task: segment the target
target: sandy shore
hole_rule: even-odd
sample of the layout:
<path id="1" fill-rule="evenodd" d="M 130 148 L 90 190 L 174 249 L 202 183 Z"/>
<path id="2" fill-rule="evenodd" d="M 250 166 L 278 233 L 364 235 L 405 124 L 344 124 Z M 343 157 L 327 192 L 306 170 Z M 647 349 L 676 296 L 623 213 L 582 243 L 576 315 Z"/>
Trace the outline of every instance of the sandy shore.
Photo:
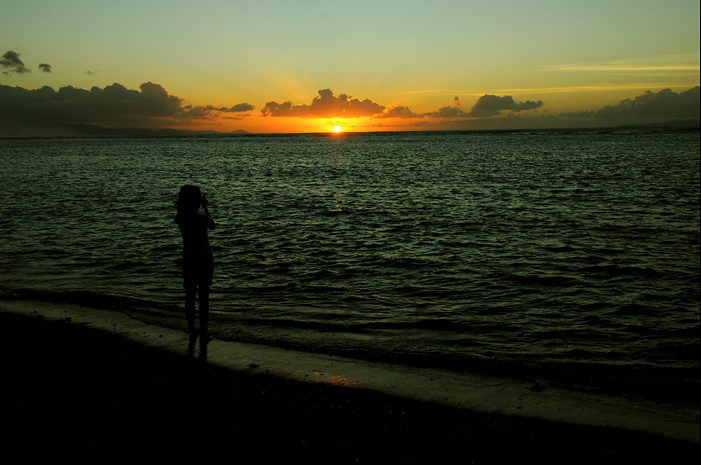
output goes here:
<path id="1" fill-rule="evenodd" d="M 62 320 L 56 321 L 4 311 L 0 313 L 3 367 L 2 429 L 0 437 L 4 450 L 17 452 L 24 461 L 41 458 L 93 461 L 214 458 L 242 463 L 283 463 L 313 460 L 330 460 L 337 463 L 440 463 L 443 459 L 456 463 L 695 463 L 700 455 L 698 442 L 683 441 L 628 430 L 567 424 L 522 416 L 483 412 L 420 401 L 342 385 L 303 382 L 263 373 L 253 367 L 247 370 L 233 370 L 199 361 L 166 349 L 146 346 L 113 333 Z"/>

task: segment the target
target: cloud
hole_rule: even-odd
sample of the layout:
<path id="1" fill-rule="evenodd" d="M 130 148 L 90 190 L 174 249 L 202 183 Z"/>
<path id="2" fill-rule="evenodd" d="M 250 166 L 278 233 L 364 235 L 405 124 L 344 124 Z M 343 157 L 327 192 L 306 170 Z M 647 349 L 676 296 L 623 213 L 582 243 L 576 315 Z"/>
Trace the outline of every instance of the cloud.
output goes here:
<path id="1" fill-rule="evenodd" d="M 251 111 L 255 108 L 254 106 L 247 103 L 242 103 L 236 105 L 229 108 L 223 107 L 216 108 L 216 111 L 230 113 L 242 112 Z"/>
<path id="2" fill-rule="evenodd" d="M 39 69 L 47 73 L 51 73 L 52 72 L 52 68 L 51 65 L 43 63 L 41 64 L 39 64 Z"/>
<path id="3" fill-rule="evenodd" d="M 576 112 L 560 113 L 561 118 L 562 117 L 571 118 L 589 118 L 595 115 L 595 111 L 591 111 L 583 110 L 584 111 Z"/>
<path id="4" fill-rule="evenodd" d="M 212 105 L 200 106 L 195 106 L 189 105 L 182 107 L 181 111 L 171 117 L 175 119 L 180 120 L 195 120 L 199 119 L 206 120 L 212 120 L 218 118 L 220 113 L 224 113 L 228 114 L 233 113 L 240 113 L 253 110 L 255 107 L 247 103 L 243 103 L 230 107 L 217 107 Z M 238 116 L 225 116 L 226 119 L 241 119 L 241 117 L 237 115 Z"/>
<path id="5" fill-rule="evenodd" d="M 265 106 L 261 110 L 261 114 L 266 117 L 270 116 L 277 117 L 322 118 L 338 118 L 343 117 L 347 118 L 368 117 L 381 114 L 385 109 L 385 107 L 376 103 L 369 99 L 361 100 L 350 97 L 345 94 L 341 94 L 337 96 L 329 89 L 323 89 L 318 91 L 318 96 L 313 99 L 310 105 L 294 105 L 291 100 L 281 103 L 273 101 L 266 102 Z"/>
<path id="6" fill-rule="evenodd" d="M 427 113 L 421 116 L 426 116 L 436 118 L 466 118 L 470 117 L 470 114 L 455 106 L 451 107 L 449 106 L 445 106 L 434 112 Z"/>
<path id="7" fill-rule="evenodd" d="M 47 86 L 34 90 L 0 85 L 0 121 L 30 124 L 49 123 L 86 123 L 117 127 L 161 127 L 171 124 L 184 124 L 197 120 L 216 118 L 219 112 L 228 113 L 253 110 L 252 106 L 245 103 L 229 107 L 201 106 L 183 106 L 184 100 L 167 92 L 160 84 L 148 82 L 141 85 L 139 90 L 131 90 L 117 83 L 102 88 L 94 87 L 89 90 L 79 89 L 71 86 L 63 87 L 57 91 Z"/>
<path id="8" fill-rule="evenodd" d="M 440 108 L 438 111 L 425 114 L 425 116 L 437 118 L 482 118 L 500 115 L 502 111 L 513 111 L 517 112 L 539 108 L 543 105 L 543 101 L 537 101 L 515 102 L 513 97 L 507 95 L 502 97 L 494 95 L 486 95 L 479 98 L 471 110 L 467 112 L 461 109 L 462 102 L 459 97 L 454 97 L 454 105 Z"/>
<path id="9" fill-rule="evenodd" d="M 698 64 L 653 65 L 638 64 L 619 62 L 590 65 L 552 65 L 544 67 L 546 70 L 557 71 L 588 72 L 614 72 L 633 73 L 666 72 L 683 72 L 698 73 L 699 68 Z"/>
<path id="10" fill-rule="evenodd" d="M 20 59 L 20 54 L 10 50 L 5 53 L 0 60 L 0 65 L 4 68 L 9 68 L 9 70 L 2 73 L 10 77 L 11 73 L 22 74 L 30 72 L 30 70 L 26 68 L 24 64 Z"/>
<path id="11" fill-rule="evenodd" d="M 603 119 L 613 119 L 651 117 L 698 118 L 700 114 L 700 88 L 697 86 L 688 90 L 677 93 L 667 88 L 654 93 L 648 90 L 642 94 L 631 99 L 622 100 L 616 105 L 603 107 L 595 113 L 595 117 Z"/>
<path id="12" fill-rule="evenodd" d="M 401 118 L 421 118 L 425 117 L 450 119 L 469 118 L 481 118 L 499 115 L 503 111 L 517 112 L 539 108 L 543 105 L 542 101 L 515 102 L 511 96 L 484 95 L 477 100 L 474 106 L 470 111 L 466 111 L 461 108 L 463 102 L 459 96 L 453 97 L 453 106 L 445 106 L 434 112 L 419 114 L 413 113 L 408 106 L 399 105 L 387 108 L 369 99 L 361 100 L 352 98 L 344 94 L 336 95 L 329 89 L 318 90 L 318 96 L 313 99 L 310 105 L 295 105 L 291 100 L 281 103 L 269 100 L 261 110 L 262 116 L 283 117 L 318 118 L 339 118 L 368 117 L 378 119 Z"/>
<path id="13" fill-rule="evenodd" d="M 543 105 L 542 101 L 533 102 L 529 100 L 525 102 L 515 102 L 512 97 L 507 95 L 502 97 L 494 95 L 484 95 L 478 99 L 470 113 L 470 116 L 477 117 L 485 117 L 499 115 L 503 111 L 514 111 L 518 112 L 526 110 L 537 109 Z"/>
<path id="14" fill-rule="evenodd" d="M 379 118 L 419 118 L 422 116 L 412 112 L 409 107 L 405 106 L 395 106 L 387 109 L 387 111 L 375 117 Z"/>

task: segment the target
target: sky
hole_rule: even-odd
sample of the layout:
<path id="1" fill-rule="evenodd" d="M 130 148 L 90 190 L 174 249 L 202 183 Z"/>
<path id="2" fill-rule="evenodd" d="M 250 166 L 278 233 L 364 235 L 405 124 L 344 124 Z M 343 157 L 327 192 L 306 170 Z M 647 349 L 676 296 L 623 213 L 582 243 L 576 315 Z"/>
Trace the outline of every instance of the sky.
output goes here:
<path id="1" fill-rule="evenodd" d="M 555 0 L 436 0 L 306 1 L 284 0 L 222 1 L 138 0 L 102 1 L 0 0 L 0 121 L 8 131 L 39 130 L 56 122 L 121 127 L 171 128 L 230 132 L 240 130 L 256 133 L 329 132 L 334 125 L 345 131 L 452 130 L 607 126 L 699 118 L 700 31 L 699 0 Z"/>

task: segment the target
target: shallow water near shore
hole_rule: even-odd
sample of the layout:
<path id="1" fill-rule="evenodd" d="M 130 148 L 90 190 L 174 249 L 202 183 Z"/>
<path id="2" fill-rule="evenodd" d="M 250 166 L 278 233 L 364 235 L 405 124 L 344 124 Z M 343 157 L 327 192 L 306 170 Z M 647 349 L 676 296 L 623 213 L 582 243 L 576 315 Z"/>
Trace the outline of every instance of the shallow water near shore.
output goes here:
<path id="1" fill-rule="evenodd" d="M 0 279 L 6 295 L 46 296 L 59 301 L 86 301 L 139 314 L 156 324 L 183 326 L 180 270 L 176 265 L 181 246 L 172 206 L 181 184 L 200 184 L 219 227 L 211 235 L 216 263 L 212 300 L 214 336 L 320 352 L 457 369 L 500 363 L 539 366 L 631 366 L 699 371 L 699 131 L 639 130 L 454 133 L 417 133 L 164 138 L 1 139 L 0 167 L 5 188 L 0 195 L 1 226 Z"/>

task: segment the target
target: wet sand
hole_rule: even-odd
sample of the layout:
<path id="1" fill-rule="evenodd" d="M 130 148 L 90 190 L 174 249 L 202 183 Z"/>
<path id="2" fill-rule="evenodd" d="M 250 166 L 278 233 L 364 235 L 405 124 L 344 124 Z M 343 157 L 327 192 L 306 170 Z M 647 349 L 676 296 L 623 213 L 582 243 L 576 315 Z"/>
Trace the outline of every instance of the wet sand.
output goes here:
<path id="1" fill-rule="evenodd" d="M 327 379 L 311 382 L 271 374 L 252 363 L 245 369 L 231 369 L 216 363 L 204 363 L 177 351 L 150 345 L 73 320 L 41 318 L 38 313 L 20 314 L 4 310 L 0 312 L 2 333 L 3 385 L 2 429 L 0 435 L 5 451 L 16 451 L 23 460 L 64 458 L 74 461 L 205 459 L 231 460 L 243 463 L 285 463 L 320 459 L 343 463 L 438 463 L 449 459 L 453 463 L 660 463 L 697 463 L 700 443 L 620 428 L 606 428 L 551 421 L 525 416 L 483 411 L 392 395 Z"/>

